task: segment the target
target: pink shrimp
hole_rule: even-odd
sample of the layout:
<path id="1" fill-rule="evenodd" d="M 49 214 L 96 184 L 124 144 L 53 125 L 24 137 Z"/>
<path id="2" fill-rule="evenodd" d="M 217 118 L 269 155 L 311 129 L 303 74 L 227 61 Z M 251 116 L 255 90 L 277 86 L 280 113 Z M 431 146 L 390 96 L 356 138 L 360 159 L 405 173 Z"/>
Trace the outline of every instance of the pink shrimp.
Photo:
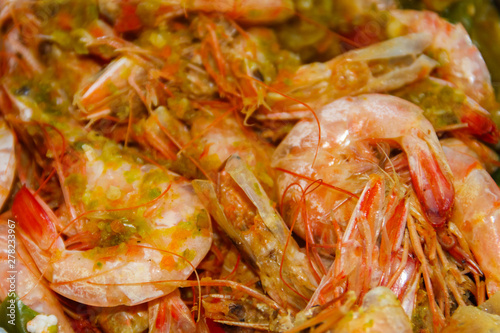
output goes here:
<path id="1" fill-rule="evenodd" d="M 295 231 L 307 240 L 322 244 L 334 244 L 337 238 L 334 225 L 343 224 L 350 219 L 356 199 L 366 183 L 368 175 L 379 172 L 379 162 L 389 154 L 385 151 L 376 152 L 383 147 L 382 143 L 402 149 L 406 154 L 408 160 L 412 183 L 427 218 L 436 226 L 443 225 L 450 214 L 453 205 L 454 191 L 451 181 L 451 174 L 432 126 L 425 118 L 418 107 L 399 98 L 390 96 L 373 94 L 340 99 L 316 111 L 322 135 L 319 139 L 318 124 L 310 117 L 299 122 L 277 148 L 273 156 L 272 165 L 280 171 L 278 178 L 278 189 L 283 201 L 285 220 L 290 226 L 298 214 Z M 321 180 L 320 186 L 306 195 L 305 200 L 306 214 L 299 214 L 297 208 L 302 206 L 303 190 L 313 182 Z"/>
<path id="2" fill-rule="evenodd" d="M 500 211 L 499 207 L 500 199 L 500 189 L 482 165 L 477 155 L 461 141 L 456 139 L 447 139 L 442 141 L 443 149 L 454 176 L 454 183 L 456 190 L 456 201 L 455 208 L 450 220 L 456 225 L 462 234 L 485 276 L 488 295 L 493 296 L 500 288 Z"/>

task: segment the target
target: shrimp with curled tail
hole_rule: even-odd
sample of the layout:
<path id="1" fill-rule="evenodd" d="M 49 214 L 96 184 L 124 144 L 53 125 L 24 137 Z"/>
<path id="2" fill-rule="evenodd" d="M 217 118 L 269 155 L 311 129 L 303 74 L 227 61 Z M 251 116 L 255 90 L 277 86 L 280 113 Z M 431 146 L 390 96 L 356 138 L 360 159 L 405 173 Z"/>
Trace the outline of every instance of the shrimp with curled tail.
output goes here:
<path id="1" fill-rule="evenodd" d="M 443 149 L 454 176 L 454 183 L 456 190 L 456 202 L 454 211 L 450 221 L 456 225 L 462 234 L 485 276 L 488 295 L 492 297 L 500 288 L 500 211 L 499 207 L 500 199 L 500 190 L 498 186 L 485 169 L 476 153 L 460 140 L 454 139 L 441 140 Z"/>
<path id="2" fill-rule="evenodd" d="M 281 195 L 285 221 L 290 225 L 296 220 L 295 232 L 306 239 L 323 244 L 335 244 L 336 237 L 335 225 L 348 221 L 354 209 L 355 202 L 368 179 L 368 175 L 379 172 L 379 162 L 391 152 L 385 151 L 380 152 L 384 145 L 403 150 L 406 154 L 414 189 L 428 219 L 435 226 L 443 226 L 453 207 L 454 193 L 451 174 L 437 137 L 430 123 L 425 119 L 420 108 L 399 98 L 386 95 L 370 94 L 356 97 L 346 97 L 329 104 L 317 111 L 317 120 L 308 117 L 299 122 L 277 148 L 273 155 L 272 164 L 279 172 L 277 181 L 279 194 Z M 314 182 L 318 183 L 314 191 L 305 191 Z M 307 213 L 301 213 L 297 207 L 301 207 Z"/>
<path id="3" fill-rule="evenodd" d="M 18 241 L 16 249 L 16 265 L 15 270 L 17 271 L 16 278 L 16 291 L 17 295 L 26 306 L 39 313 L 47 316 L 54 315 L 57 319 L 57 328 L 59 333 L 73 333 L 71 322 L 66 316 L 62 307 L 59 301 L 55 295 L 46 284 L 28 251 L 24 246 L 23 243 Z M 11 229 L 10 224 L 15 224 L 11 220 L 8 222 L 2 219 L 0 222 L 0 246 L 1 244 L 0 261 L 0 299 L 4 299 L 9 296 L 10 291 L 9 272 L 13 270 L 9 265 L 12 256 L 8 252 L 10 242 L 9 231 Z"/>
<path id="4" fill-rule="evenodd" d="M 70 200 L 60 207 L 56 216 L 40 198 L 24 187 L 15 195 L 12 211 L 19 225 L 20 235 L 40 270 L 50 283 L 50 287 L 59 294 L 82 303 L 95 306 L 133 305 L 163 296 L 173 291 L 175 287 L 166 282 L 173 280 L 185 280 L 210 249 L 212 236 L 209 216 L 196 196 L 189 182 L 175 174 L 152 165 L 140 163 L 114 143 L 104 140 L 101 144 L 88 142 L 81 145 L 84 153 L 79 155 L 79 163 L 72 163 L 66 170 L 64 185 L 70 196 Z"/>

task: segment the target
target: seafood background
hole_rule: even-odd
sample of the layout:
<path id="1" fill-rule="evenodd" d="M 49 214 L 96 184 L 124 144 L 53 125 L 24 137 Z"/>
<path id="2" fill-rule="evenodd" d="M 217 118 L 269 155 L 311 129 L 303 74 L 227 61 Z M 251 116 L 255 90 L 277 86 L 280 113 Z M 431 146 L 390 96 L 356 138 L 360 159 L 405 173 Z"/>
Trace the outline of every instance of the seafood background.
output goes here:
<path id="1" fill-rule="evenodd" d="M 500 331 L 500 177 L 498 152 L 500 148 L 500 19 L 495 2 L 488 0 L 216 0 L 0 0 L 0 330 L 15 332 L 485 332 Z M 15 304 L 16 326 L 8 322 L 8 304 Z M 16 290 L 11 292 L 9 278 L 15 260 Z"/>

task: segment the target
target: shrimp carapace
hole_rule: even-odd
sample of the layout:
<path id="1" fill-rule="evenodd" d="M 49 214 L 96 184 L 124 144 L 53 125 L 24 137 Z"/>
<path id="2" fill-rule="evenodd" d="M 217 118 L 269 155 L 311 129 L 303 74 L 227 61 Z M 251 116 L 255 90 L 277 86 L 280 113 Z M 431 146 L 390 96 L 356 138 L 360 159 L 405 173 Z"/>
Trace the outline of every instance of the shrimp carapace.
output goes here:
<path id="1" fill-rule="evenodd" d="M 417 33 L 392 39 L 361 48 L 349 51 L 336 57 L 325 63 L 314 63 L 301 66 L 294 73 L 283 69 L 271 86 L 281 94 L 269 93 L 265 102 L 273 109 L 266 117 L 274 118 L 281 117 L 285 119 L 292 118 L 300 118 L 308 115 L 308 111 L 303 111 L 303 105 L 298 105 L 297 100 L 315 107 L 321 107 L 339 98 L 346 96 L 390 91 L 428 76 L 437 65 L 436 61 L 422 53 L 429 45 L 429 35 L 425 33 Z"/>

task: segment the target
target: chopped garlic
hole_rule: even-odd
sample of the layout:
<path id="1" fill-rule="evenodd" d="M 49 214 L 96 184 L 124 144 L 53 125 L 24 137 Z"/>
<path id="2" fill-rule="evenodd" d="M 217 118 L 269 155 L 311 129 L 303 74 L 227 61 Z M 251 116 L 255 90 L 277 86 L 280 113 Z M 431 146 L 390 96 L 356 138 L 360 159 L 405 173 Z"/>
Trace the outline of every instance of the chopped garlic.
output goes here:
<path id="1" fill-rule="evenodd" d="M 37 315 L 37 316 L 27 323 L 27 331 L 31 333 L 48 333 L 48 331 L 49 327 L 57 325 L 58 321 L 56 316 L 55 315 L 51 315 L 47 316 L 42 314 Z"/>

